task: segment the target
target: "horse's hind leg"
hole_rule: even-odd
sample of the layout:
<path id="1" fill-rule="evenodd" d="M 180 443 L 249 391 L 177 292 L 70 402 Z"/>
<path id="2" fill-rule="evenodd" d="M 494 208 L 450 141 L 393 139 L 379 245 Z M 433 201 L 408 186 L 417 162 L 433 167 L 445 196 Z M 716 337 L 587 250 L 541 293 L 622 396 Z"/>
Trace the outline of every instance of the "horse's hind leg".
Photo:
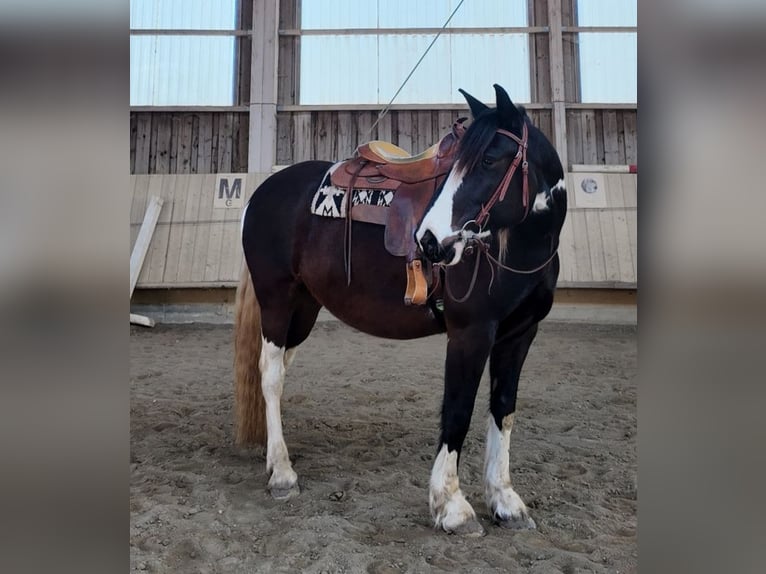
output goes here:
<path id="1" fill-rule="evenodd" d="M 537 331 L 537 323 L 530 325 L 528 321 L 526 325 L 504 334 L 500 331 L 490 357 L 490 414 L 488 424 L 484 470 L 485 492 L 487 506 L 493 519 L 503 527 L 518 529 L 536 528 L 534 520 L 529 516 L 526 506 L 520 497 L 511 486 L 509 463 L 509 453 L 510 435 L 513 424 L 520 373 L 529 349 Z"/>
<path id="2" fill-rule="evenodd" d="M 296 347 L 307 337 L 316 319 L 320 306 L 302 288 L 292 290 L 293 296 L 287 300 L 262 309 L 263 343 L 259 365 L 262 378 L 262 390 L 266 406 L 267 436 L 267 472 L 271 473 L 268 485 L 272 496 L 277 499 L 284 499 L 299 494 L 297 475 L 293 469 L 284 439 L 281 416 L 281 400 L 286 369 L 293 360 Z"/>

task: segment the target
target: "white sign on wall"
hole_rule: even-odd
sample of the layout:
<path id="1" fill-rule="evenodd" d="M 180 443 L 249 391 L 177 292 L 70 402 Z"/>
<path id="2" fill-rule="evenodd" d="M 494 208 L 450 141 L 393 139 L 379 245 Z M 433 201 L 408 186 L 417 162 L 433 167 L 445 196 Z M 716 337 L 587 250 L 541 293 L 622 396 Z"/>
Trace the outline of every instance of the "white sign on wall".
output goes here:
<path id="1" fill-rule="evenodd" d="M 247 179 L 246 174 L 217 174 L 214 192 L 213 208 L 244 208 Z"/>
<path id="2" fill-rule="evenodd" d="M 579 208 L 607 208 L 607 200 L 604 174 L 600 173 L 586 172 L 572 173 L 574 192 L 575 190 L 575 205 Z"/>

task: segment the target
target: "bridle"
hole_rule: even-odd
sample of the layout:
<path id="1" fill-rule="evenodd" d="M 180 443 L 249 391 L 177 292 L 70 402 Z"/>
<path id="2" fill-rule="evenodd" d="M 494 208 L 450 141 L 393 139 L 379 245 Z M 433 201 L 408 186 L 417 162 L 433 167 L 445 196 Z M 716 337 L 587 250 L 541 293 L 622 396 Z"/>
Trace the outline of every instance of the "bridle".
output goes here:
<path id="1" fill-rule="evenodd" d="M 484 204 L 475 219 L 464 225 L 461 233 L 466 234 L 467 226 L 472 223 L 478 226 L 478 232 L 470 232 L 471 242 L 475 244 L 490 264 L 491 276 L 488 292 L 491 288 L 495 274 L 493 266 L 515 273 L 527 275 L 537 273 L 546 267 L 556 256 L 558 249 L 553 247 L 549 257 L 541 264 L 531 269 L 518 269 L 505 265 L 489 253 L 488 245 L 481 240 L 481 236 L 489 232 L 482 232 L 484 226 L 489 218 L 489 212 L 497 203 L 503 201 L 517 169 L 521 166 L 523 178 L 522 187 L 522 203 L 524 210 L 524 214 L 518 224 L 522 223 L 527 217 L 530 211 L 528 175 L 529 167 L 527 159 L 528 139 L 528 129 L 525 121 L 522 126 L 522 134 L 521 139 L 510 131 L 498 128 L 496 132 L 509 138 L 518 144 L 518 150 L 503 178 L 488 201 Z M 471 295 L 476 284 L 481 257 L 478 253 L 471 280 L 467 291 L 463 297 L 455 297 L 451 291 L 449 284 L 445 277 L 445 287 L 450 297 L 457 303 L 465 302 Z"/>
<path id="2" fill-rule="evenodd" d="M 522 202 L 524 209 L 524 214 L 519 223 L 523 222 L 529 214 L 529 195 L 528 174 L 529 168 L 527 159 L 528 137 L 528 129 L 525 121 L 523 122 L 522 133 L 522 137 L 520 138 L 508 130 L 498 128 L 496 132 L 509 138 L 518 144 L 518 150 L 513 161 L 510 165 L 501 181 L 491 197 L 482 207 L 474 221 L 481 230 L 489 217 L 489 212 L 496 204 L 504 199 L 516 171 L 521 164 L 523 177 L 522 190 Z"/>

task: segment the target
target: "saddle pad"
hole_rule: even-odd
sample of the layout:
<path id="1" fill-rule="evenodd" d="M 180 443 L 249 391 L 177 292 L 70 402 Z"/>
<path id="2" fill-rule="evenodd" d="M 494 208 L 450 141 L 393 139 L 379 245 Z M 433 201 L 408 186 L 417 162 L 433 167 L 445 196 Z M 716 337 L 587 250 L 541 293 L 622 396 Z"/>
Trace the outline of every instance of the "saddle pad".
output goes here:
<path id="1" fill-rule="evenodd" d="M 332 171 L 341 164 L 335 164 L 327 173 L 312 199 L 310 209 L 312 214 L 320 216 L 335 218 L 344 218 L 346 211 L 346 190 L 333 186 L 330 179 Z M 394 197 L 394 190 L 368 189 L 353 189 L 352 200 L 352 206 L 361 205 L 370 205 L 382 207 L 389 207 Z"/>

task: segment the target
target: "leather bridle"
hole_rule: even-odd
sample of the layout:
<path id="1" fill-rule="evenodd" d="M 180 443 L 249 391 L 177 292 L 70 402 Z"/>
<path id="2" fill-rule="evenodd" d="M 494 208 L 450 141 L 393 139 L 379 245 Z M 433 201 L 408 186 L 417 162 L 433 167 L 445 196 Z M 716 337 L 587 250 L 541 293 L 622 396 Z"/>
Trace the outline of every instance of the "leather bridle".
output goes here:
<path id="1" fill-rule="evenodd" d="M 524 209 L 524 215 L 519 223 L 523 222 L 529 214 L 529 196 L 527 151 L 528 145 L 528 129 L 525 121 L 522 128 L 522 137 L 520 138 L 511 132 L 503 129 L 497 129 L 496 132 L 513 140 L 518 144 L 518 150 L 515 157 L 495 191 L 488 201 L 482 207 L 474 222 L 478 225 L 479 229 L 483 229 L 484 225 L 488 220 L 490 211 L 496 204 L 504 199 L 516 170 L 521 165 L 523 177 L 522 192 L 522 202 Z"/>

